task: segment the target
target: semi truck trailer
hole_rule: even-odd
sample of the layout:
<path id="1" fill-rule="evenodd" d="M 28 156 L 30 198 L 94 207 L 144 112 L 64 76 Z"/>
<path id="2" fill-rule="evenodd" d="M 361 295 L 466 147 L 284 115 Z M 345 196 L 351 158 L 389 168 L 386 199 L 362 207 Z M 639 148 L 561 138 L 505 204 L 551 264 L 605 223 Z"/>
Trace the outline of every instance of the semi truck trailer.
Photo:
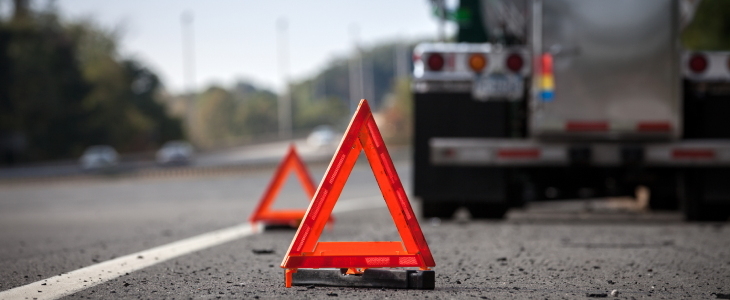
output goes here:
<path id="1" fill-rule="evenodd" d="M 424 43 L 416 46 L 413 53 L 414 69 L 412 87 L 414 106 L 414 192 L 423 202 L 423 217 L 450 218 L 459 207 L 466 207 L 473 218 L 502 218 L 508 209 L 533 201 L 631 196 L 640 185 L 649 189 L 651 209 L 682 209 L 687 220 L 726 220 L 730 214 L 730 52 L 689 51 L 682 48 L 679 39 L 682 27 L 690 20 L 696 1 L 660 0 L 560 0 L 464 1 L 478 4 L 470 13 L 492 38 L 482 42 Z"/>

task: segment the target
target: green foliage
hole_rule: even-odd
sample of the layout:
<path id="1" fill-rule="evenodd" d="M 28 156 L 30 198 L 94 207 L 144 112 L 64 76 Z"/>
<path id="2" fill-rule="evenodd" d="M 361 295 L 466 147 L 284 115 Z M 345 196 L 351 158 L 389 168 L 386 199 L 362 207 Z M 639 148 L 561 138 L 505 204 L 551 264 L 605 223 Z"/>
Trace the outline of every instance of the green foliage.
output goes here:
<path id="1" fill-rule="evenodd" d="M 682 32 L 681 39 L 683 45 L 686 49 L 693 50 L 722 51 L 726 51 L 730 50 L 730 1 L 724 0 L 703 0 L 698 7 L 694 18 L 691 24 Z"/>
<path id="2" fill-rule="evenodd" d="M 293 93 L 295 101 L 304 101 L 304 103 L 312 103 L 311 99 L 328 99 L 332 98 L 341 101 L 349 115 L 349 104 L 350 99 L 349 84 L 349 57 L 332 60 L 324 70 L 314 76 L 292 84 Z M 369 64 L 372 68 L 373 94 L 368 101 L 374 110 L 379 110 L 388 94 L 392 92 L 391 88 L 396 76 L 396 55 L 404 55 L 407 62 L 411 62 L 411 54 L 415 43 L 411 43 L 405 47 L 405 51 L 396 54 L 396 49 L 398 42 L 385 42 L 369 48 L 364 48 L 361 52 L 363 65 Z M 345 117 L 348 121 L 350 116 Z M 363 96 L 357 98 L 364 98 Z"/>
<path id="3" fill-rule="evenodd" d="M 323 93 L 317 93 L 316 88 L 316 80 L 312 79 L 298 83 L 292 86 L 293 119 L 293 126 L 295 131 L 308 131 L 319 125 L 328 124 L 326 125 L 338 126 L 348 118 L 349 110 L 347 103 L 337 96 L 330 96 Z"/>
<path id="4" fill-rule="evenodd" d="M 411 90 L 411 80 L 408 78 L 399 78 L 394 81 L 391 89 L 392 93 L 387 94 L 385 102 L 380 112 L 379 124 L 381 132 L 388 143 L 403 144 L 408 144 L 412 141 L 413 127 L 413 98 Z"/>
<path id="5" fill-rule="evenodd" d="M 251 84 L 240 82 L 235 86 L 230 88 L 212 86 L 196 97 L 193 122 L 191 125 L 193 142 L 198 146 L 208 148 L 246 143 L 251 141 L 278 137 L 278 96 L 269 91 L 257 88 Z M 349 58 L 334 59 L 326 68 L 319 73 L 291 84 L 290 94 L 292 103 L 292 124 L 294 135 L 300 137 L 307 134 L 318 125 L 328 125 L 344 130 L 350 118 L 349 97 Z M 362 51 L 363 62 L 371 64 L 374 93 L 374 97 L 368 100 L 374 110 L 388 109 L 387 122 L 396 122 L 390 127 L 398 129 L 397 138 L 404 141 L 410 134 L 410 83 L 406 80 L 399 80 L 396 84 L 395 77 L 396 43 L 385 43 Z M 409 45 L 401 54 L 409 61 L 413 45 Z"/>
<path id="6" fill-rule="evenodd" d="M 152 149 L 169 139 L 182 138 L 181 121 L 168 116 L 164 108 L 159 102 L 160 81 L 157 76 L 139 62 L 132 59 L 120 58 L 117 52 L 117 34 L 102 29 L 90 22 L 61 23 L 54 12 L 27 12 L 0 23 L 0 118 L 0 163 L 6 163 L 76 157 L 88 146 L 96 144 L 108 144 L 121 151 L 135 151 Z"/>
<path id="7" fill-rule="evenodd" d="M 0 137 L 7 146 L 0 149 L 3 153 L 2 162 L 43 159 L 68 156 L 77 152 L 85 146 L 79 132 L 83 128 L 83 119 L 89 114 L 84 111 L 80 101 L 88 92 L 90 88 L 89 84 L 83 80 L 83 76 L 76 62 L 74 42 L 73 38 L 64 34 L 56 24 L 34 23 L 27 19 L 16 18 L 10 22 L 3 22 L 0 26 L 2 64 L 0 72 L 3 78 L 0 100 L 2 108 L 0 119 Z M 9 137 L 18 137 L 19 141 L 8 148 Z"/>
<path id="8" fill-rule="evenodd" d="M 238 84 L 247 88 L 237 88 L 227 90 L 221 87 L 213 86 L 198 96 L 196 100 L 196 113 L 193 122 L 193 139 L 196 144 L 203 147 L 213 147 L 223 145 L 234 144 L 249 140 L 257 136 L 273 135 L 278 131 L 277 110 L 277 98 L 275 94 L 265 90 L 260 90 L 248 84 Z"/>

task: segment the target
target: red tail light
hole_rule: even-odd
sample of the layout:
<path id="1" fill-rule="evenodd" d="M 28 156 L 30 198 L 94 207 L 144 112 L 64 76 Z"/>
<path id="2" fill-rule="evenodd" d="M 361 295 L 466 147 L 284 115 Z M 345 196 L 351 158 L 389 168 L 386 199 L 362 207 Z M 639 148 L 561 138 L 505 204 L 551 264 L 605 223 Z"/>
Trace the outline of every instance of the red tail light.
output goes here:
<path id="1" fill-rule="evenodd" d="M 648 122 L 639 122 L 637 125 L 637 130 L 641 132 L 666 132 L 671 130 L 671 123 L 658 121 L 659 122 L 650 121 Z"/>
<path id="2" fill-rule="evenodd" d="M 498 153 L 498 157 L 504 159 L 524 159 L 531 158 L 535 159 L 540 157 L 540 149 L 499 149 Z"/>
<path id="3" fill-rule="evenodd" d="M 553 58 L 551 54 L 549 53 L 544 53 L 542 56 L 542 74 L 552 74 L 553 72 Z"/>
<path id="4" fill-rule="evenodd" d="M 708 66 L 708 62 L 705 56 L 701 54 L 693 54 L 689 61 L 689 67 L 692 72 L 696 73 L 700 73 L 704 72 L 707 68 Z"/>
<path id="5" fill-rule="evenodd" d="M 674 149 L 672 153 L 672 157 L 678 159 L 715 159 L 715 152 L 711 149 Z"/>
<path id="6" fill-rule="evenodd" d="M 433 53 L 429 55 L 427 63 L 430 70 L 435 71 L 440 71 L 443 67 L 444 63 L 444 59 L 442 55 L 438 53 Z"/>
<path id="7" fill-rule="evenodd" d="M 506 63 L 508 69 L 514 72 L 518 72 L 522 69 L 524 62 L 522 57 L 518 54 L 513 53 L 508 56 Z"/>

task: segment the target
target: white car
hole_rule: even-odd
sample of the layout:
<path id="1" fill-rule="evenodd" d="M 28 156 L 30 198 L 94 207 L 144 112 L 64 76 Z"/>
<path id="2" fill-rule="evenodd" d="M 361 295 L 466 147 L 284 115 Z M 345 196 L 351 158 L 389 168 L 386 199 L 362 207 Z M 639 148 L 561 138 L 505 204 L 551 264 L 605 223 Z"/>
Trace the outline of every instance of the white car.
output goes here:
<path id="1" fill-rule="evenodd" d="M 95 145 L 97 146 L 92 146 L 86 149 L 79 161 L 82 169 L 85 170 L 89 170 L 110 169 L 116 167 L 118 163 L 118 154 L 113 147 L 106 145 Z"/>
<path id="2" fill-rule="evenodd" d="M 162 148 L 156 153 L 156 160 L 158 164 L 166 165 L 179 164 L 186 164 L 191 162 L 193 157 L 193 147 L 189 142 L 185 141 L 178 140 L 176 141 L 170 141 L 164 144 Z"/>
<path id="3" fill-rule="evenodd" d="M 312 146 L 317 147 L 322 147 L 331 145 L 335 139 L 335 133 L 333 129 L 329 126 L 325 125 L 321 125 L 314 128 L 314 129 L 307 138 L 307 143 Z"/>

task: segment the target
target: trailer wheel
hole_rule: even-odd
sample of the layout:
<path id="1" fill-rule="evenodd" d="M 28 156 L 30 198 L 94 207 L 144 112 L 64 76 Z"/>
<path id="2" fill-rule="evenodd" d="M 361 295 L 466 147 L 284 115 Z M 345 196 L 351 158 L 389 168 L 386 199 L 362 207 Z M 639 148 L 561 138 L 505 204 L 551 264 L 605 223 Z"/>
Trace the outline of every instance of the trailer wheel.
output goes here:
<path id="1" fill-rule="evenodd" d="M 681 203 L 684 214 L 687 221 L 726 221 L 730 215 L 730 204 L 710 204 L 706 203 L 705 194 L 707 186 L 704 183 L 705 179 L 703 170 L 692 170 L 685 172 L 681 186 L 683 190 L 682 192 Z"/>
<path id="2" fill-rule="evenodd" d="M 459 206 L 458 204 L 443 202 L 428 201 L 424 200 L 422 207 L 422 216 L 425 218 L 432 218 L 451 219 Z"/>
<path id="3" fill-rule="evenodd" d="M 708 205 L 700 203 L 689 201 L 692 203 L 686 203 L 684 209 L 685 219 L 688 221 L 718 221 L 722 222 L 727 220 L 729 215 L 729 210 L 728 206 L 724 206 Z"/>
<path id="4" fill-rule="evenodd" d="M 479 203 L 477 204 L 467 204 L 466 206 L 470 213 L 473 219 L 503 219 L 509 207 L 505 204 L 483 203 Z"/>

